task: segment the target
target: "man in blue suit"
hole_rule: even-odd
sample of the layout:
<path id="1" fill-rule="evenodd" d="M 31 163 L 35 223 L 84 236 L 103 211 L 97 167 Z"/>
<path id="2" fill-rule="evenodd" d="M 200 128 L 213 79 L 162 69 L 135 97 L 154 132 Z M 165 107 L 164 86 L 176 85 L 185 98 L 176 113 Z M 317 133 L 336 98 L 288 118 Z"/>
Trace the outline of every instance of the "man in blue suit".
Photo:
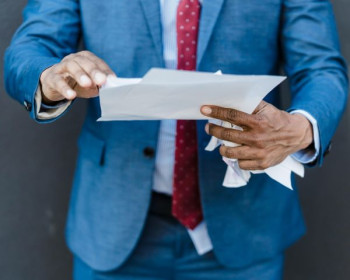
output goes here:
<path id="1" fill-rule="evenodd" d="M 29 0 L 24 13 L 24 19 L 5 55 L 5 78 L 7 91 L 24 106 L 32 118 L 41 123 L 52 122 L 64 114 L 77 98 L 89 98 L 87 115 L 79 141 L 79 153 L 71 199 L 66 235 L 68 245 L 74 255 L 74 279 L 282 279 L 283 251 L 304 234 L 305 229 L 296 191 L 290 191 L 263 174 L 253 176 L 247 186 L 235 190 L 221 187 L 226 168 L 221 156 L 238 159 L 240 167 L 247 170 L 264 169 L 279 163 L 289 155 L 310 166 L 321 165 L 346 104 L 348 83 L 345 63 L 340 53 L 331 4 L 325 0 L 201 0 L 121 0 L 117 1 L 61 0 Z M 251 116 L 230 108 L 221 108 L 208 105 L 201 108 L 203 114 L 242 126 L 242 132 L 207 124 L 203 121 L 96 122 L 100 115 L 98 88 L 105 83 L 108 75 L 124 77 L 141 77 L 152 67 L 162 67 L 213 72 L 220 69 L 226 74 L 277 74 L 282 66 L 289 79 L 292 97 L 290 108 L 286 111 L 278 110 L 279 100 L 277 92 L 270 93 Z M 237 148 L 221 147 L 220 152 L 205 152 L 204 148 L 211 136 L 242 144 Z M 87 51 L 77 52 L 79 38 L 82 38 Z"/>

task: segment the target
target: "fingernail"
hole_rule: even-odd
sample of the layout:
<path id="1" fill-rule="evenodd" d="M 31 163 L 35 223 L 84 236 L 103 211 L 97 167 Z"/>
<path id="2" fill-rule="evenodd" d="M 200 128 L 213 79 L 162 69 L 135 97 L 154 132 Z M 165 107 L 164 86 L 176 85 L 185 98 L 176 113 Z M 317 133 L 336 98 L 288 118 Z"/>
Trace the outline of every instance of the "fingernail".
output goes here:
<path id="1" fill-rule="evenodd" d="M 96 73 L 95 76 L 95 80 L 97 84 L 103 84 L 105 82 L 106 78 L 106 76 L 104 74 L 100 73 Z"/>
<path id="2" fill-rule="evenodd" d="M 75 96 L 75 92 L 72 90 L 67 90 L 67 94 L 68 98 L 74 98 Z"/>
<path id="3" fill-rule="evenodd" d="M 87 75 L 82 75 L 80 78 L 81 83 L 82 85 L 86 85 L 87 86 L 91 84 L 91 81 Z"/>
<path id="4" fill-rule="evenodd" d="M 209 126 L 208 122 L 205 126 L 205 130 L 208 135 L 209 133 Z"/>
<path id="5" fill-rule="evenodd" d="M 202 113 L 206 114 L 207 115 L 211 114 L 212 111 L 210 107 L 206 106 L 205 106 L 203 107 L 202 108 Z"/>
<path id="6" fill-rule="evenodd" d="M 113 74 L 108 74 L 107 77 L 107 79 L 112 78 L 117 78 L 117 75 Z"/>

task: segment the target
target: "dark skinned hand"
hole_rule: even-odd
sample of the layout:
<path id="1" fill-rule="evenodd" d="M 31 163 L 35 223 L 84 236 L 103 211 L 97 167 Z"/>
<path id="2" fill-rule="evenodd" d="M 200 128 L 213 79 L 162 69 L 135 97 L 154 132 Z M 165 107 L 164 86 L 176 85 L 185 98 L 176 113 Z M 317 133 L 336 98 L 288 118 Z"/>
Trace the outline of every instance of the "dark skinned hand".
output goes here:
<path id="1" fill-rule="evenodd" d="M 220 139 L 236 143 L 242 145 L 237 147 L 230 147 L 223 145 L 220 148 L 220 155 L 228 158 L 237 159 L 240 167 L 245 170 L 263 170 L 281 163 L 287 156 L 296 152 L 308 148 L 313 142 L 313 135 L 312 126 L 308 119 L 300 114 L 290 114 L 277 108 L 270 104 L 262 101 L 251 115 L 243 112 L 233 109 L 207 105 L 201 107 L 201 113 L 206 116 L 228 122 L 241 127 L 243 131 L 222 127 L 214 124 L 208 123 L 205 128 L 207 133 Z"/>

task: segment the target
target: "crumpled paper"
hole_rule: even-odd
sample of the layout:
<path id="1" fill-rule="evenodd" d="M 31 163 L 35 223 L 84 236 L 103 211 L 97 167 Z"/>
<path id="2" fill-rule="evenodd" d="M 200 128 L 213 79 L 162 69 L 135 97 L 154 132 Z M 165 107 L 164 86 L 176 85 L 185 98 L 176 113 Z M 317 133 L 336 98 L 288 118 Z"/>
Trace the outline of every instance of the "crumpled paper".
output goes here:
<path id="1" fill-rule="evenodd" d="M 257 174 L 266 173 L 269 177 L 278 182 L 289 189 L 293 190 L 291 179 L 292 172 L 293 172 L 301 177 L 304 177 L 304 166 L 296 160 L 289 155 L 284 161 L 277 165 L 264 170 L 258 170 L 250 171 L 244 170 L 240 168 L 236 159 L 232 159 L 223 157 L 223 161 L 227 164 L 227 168 L 225 176 L 223 182 L 223 186 L 226 187 L 235 188 L 242 187 L 248 184 L 252 174 Z M 213 136 L 212 135 L 211 139 L 205 149 L 207 151 L 213 151 L 218 147 L 222 145 L 233 147 L 239 146 L 238 144 L 226 141 L 221 140 Z M 208 122 L 218 125 L 229 128 L 240 130 L 242 131 L 242 128 L 231 123 L 213 119 Z"/>

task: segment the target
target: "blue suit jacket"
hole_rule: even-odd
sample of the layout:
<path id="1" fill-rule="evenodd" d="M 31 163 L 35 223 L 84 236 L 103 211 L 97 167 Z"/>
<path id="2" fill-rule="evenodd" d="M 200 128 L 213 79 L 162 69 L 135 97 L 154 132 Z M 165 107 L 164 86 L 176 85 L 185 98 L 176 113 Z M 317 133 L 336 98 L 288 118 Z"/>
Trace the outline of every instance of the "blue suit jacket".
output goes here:
<path id="1" fill-rule="evenodd" d="M 277 74 L 282 65 L 289 78 L 292 96 L 291 109 L 302 109 L 314 116 L 319 126 L 321 145 L 320 164 L 345 106 L 347 95 L 347 76 L 345 63 L 339 52 L 338 40 L 330 2 L 325 0 L 204 0 L 200 24 L 198 52 L 198 70 L 214 72 L 220 69 L 225 73 L 240 74 Z M 89 100 L 87 116 L 79 141 L 79 154 L 71 200 L 66 235 L 69 246 L 73 252 L 95 269 L 104 270 L 115 268 L 123 263 L 137 242 L 144 223 L 150 199 L 155 159 L 144 155 L 145 147 L 157 148 L 159 121 L 109 122 L 95 122 L 100 115 L 99 98 Z M 115 1 L 99 0 L 30 0 L 24 12 L 24 22 L 15 35 L 5 57 L 5 81 L 9 94 L 26 106 L 32 118 L 36 119 L 34 97 L 41 72 L 67 55 L 77 51 L 78 41 L 81 35 L 87 49 L 104 59 L 120 77 L 141 77 L 152 67 L 163 67 L 160 11 L 159 0 L 121 0 Z M 230 189 L 221 186 L 226 167 L 218 152 L 205 152 L 204 148 L 209 139 L 204 130 L 204 122 L 198 121 L 198 136 L 200 188 L 204 215 L 217 258 L 223 264 L 230 267 L 240 267 L 272 256 L 281 251 L 298 239 L 304 232 L 304 225 L 296 191 L 290 191 L 264 175 L 254 175 L 246 188 Z M 266 100 L 278 106 L 278 95 L 272 92 Z"/>

